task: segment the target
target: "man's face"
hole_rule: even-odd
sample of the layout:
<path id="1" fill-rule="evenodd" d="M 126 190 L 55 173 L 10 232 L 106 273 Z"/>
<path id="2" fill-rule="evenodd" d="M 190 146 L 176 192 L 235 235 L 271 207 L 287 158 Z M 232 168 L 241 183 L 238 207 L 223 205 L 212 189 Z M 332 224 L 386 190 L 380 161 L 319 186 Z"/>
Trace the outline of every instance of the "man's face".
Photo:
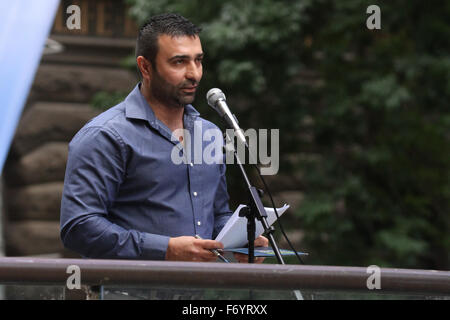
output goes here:
<path id="1" fill-rule="evenodd" d="M 158 41 L 159 49 L 156 57 L 155 66 L 152 70 L 150 78 L 150 91 L 153 97 L 168 107 L 182 107 L 193 102 L 198 85 L 202 77 L 202 65 L 203 53 L 200 40 L 198 36 L 193 37 L 187 36 L 173 37 L 166 35 L 160 35 Z"/>

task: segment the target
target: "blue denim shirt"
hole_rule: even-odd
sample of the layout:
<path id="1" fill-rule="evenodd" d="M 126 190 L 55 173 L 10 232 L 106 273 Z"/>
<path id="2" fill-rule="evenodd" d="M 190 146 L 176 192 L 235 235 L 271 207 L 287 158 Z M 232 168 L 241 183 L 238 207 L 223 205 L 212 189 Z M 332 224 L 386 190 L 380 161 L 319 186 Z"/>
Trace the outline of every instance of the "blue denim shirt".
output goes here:
<path id="1" fill-rule="evenodd" d="M 164 260 L 170 237 L 199 235 L 205 239 L 214 239 L 231 215 L 225 175 L 225 164 L 187 163 L 175 164 L 170 156 L 175 147 L 182 154 L 184 150 L 179 141 L 172 141 L 172 131 L 156 118 L 151 108 L 141 93 L 138 84 L 124 101 L 91 120 L 78 132 L 70 143 L 61 208 L 61 238 L 65 246 L 86 257 L 95 258 Z M 199 113 L 190 105 L 186 105 L 184 112 L 184 127 L 193 137 L 195 125 L 206 129 L 218 129 L 214 124 L 199 117 Z M 203 149 L 208 142 L 202 142 Z"/>

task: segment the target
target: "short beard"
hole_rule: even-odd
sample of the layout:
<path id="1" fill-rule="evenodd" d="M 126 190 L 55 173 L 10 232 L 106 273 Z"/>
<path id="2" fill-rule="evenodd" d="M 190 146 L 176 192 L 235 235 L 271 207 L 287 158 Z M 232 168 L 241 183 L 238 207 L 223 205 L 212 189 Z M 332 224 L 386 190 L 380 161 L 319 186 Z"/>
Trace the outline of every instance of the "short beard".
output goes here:
<path id="1" fill-rule="evenodd" d="M 158 72 L 155 65 L 152 69 L 150 88 L 150 92 L 153 97 L 161 103 L 166 106 L 173 108 L 184 108 L 186 104 L 191 104 L 195 98 L 195 93 L 189 94 L 184 94 L 180 92 L 183 87 L 190 86 L 197 84 L 190 81 L 185 81 L 180 84 L 174 86 L 166 81 Z"/>

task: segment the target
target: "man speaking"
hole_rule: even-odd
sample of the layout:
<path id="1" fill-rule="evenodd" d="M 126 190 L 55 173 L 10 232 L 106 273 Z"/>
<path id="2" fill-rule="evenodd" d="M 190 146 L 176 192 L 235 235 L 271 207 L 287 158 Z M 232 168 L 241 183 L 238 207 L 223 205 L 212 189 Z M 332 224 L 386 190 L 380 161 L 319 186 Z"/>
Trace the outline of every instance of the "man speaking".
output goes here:
<path id="1" fill-rule="evenodd" d="M 142 79 L 124 101 L 94 118 L 79 131 L 70 143 L 61 208 L 61 238 L 66 247 L 90 258 L 202 261 L 216 261 L 216 255 L 209 250 L 224 247 L 220 242 L 205 239 L 214 239 L 231 215 L 229 207 L 224 164 L 189 163 L 175 164 L 171 158 L 172 148 L 179 148 L 181 153 L 185 152 L 183 145 L 183 135 L 179 136 L 179 141 L 173 141 L 172 133 L 184 131 L 194 135 L 194 125 L 201 125 L 203 131 L 217 128 L 214 124 L 201 118 L 192 105 L 202 74 L 203 52 L 199 36 L 200 29 L 182 16 L 174 14 L 165 14 L 153 17 L 140 29 L 136 46 L 136 60 Z M 254 246 L 267 246 L 269 241 L 264 237 L 258 237 Z M 245 261 L 245 257 L 236 256 L 238 260 Z M 195 239 L 198 234 L 202 239 Z"/>

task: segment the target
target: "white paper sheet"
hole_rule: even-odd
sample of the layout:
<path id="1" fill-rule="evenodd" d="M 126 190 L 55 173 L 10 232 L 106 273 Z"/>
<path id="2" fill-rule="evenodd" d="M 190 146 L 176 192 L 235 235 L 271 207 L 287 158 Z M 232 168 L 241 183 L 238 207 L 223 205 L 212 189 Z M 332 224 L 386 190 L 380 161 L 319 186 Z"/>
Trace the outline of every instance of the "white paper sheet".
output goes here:
<path id="1" fill-rule="evenodd" d="M 239 211 L 246 205 L 240 204 L 218 235 L 215 240 L 223 243 L 224 248 L 237 248 L 244 247 L 248 243 L 247 236 L 247 217 L 239 217 Z M 267 215 L 267 221 L 270 227 L 277 219 L 273 208 L 265 207 Z M 265 231 L 260 221 L 256 219 L 256 226 L 255 239 Z M 277 212 L 280 217 L 289 207 L 286 203 L 283 207 L 277 208 Z"/>

